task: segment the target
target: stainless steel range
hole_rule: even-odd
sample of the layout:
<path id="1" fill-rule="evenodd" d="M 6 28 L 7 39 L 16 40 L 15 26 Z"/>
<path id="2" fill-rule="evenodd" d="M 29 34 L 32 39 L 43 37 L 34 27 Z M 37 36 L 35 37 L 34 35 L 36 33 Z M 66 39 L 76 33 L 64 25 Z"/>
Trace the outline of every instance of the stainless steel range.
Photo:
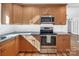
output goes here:
<path id="1" fill-rule="evenodd" d="M 40 53 L 56 53 L 57 49 L 56 51 L 56 33 L 54 33 L 53 28 L 53 26 L 49 26 L 49 24 L 53 25 L 52 21 L 53 23 L 54 21 L 54 16 L 53 18 L 48 16 L 44 17 L 41 17 L 41 25 L 43 25 L 44 23 L 44 25 L 48 24 L 48 26 L 41 26 L 40 30 L 41 42 L 41 49 Z"/>
<path id="2" fill-rule="evenodd" d="M 41 27 L 40 33 L 41 39 L 41 45 L 44 46 L 56 46 L 56 33 L 53 32 L 53 27 Z"/>

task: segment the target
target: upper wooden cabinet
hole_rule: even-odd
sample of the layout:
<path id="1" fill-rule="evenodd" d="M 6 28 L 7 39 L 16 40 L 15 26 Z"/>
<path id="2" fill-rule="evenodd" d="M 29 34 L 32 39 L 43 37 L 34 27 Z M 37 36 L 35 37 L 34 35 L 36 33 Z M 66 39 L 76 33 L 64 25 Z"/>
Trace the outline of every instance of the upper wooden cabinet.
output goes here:
<path id="1" fill-rule="evenodd" d="M 13 14 L 12 9 L 12 4 L 8 4 L 7 3 L 0 5 L 2 6 L 1 17 L 1 22 L 2 24 L 6 24 L 11 23 L 12 17 L 12 12 Z"/>
<path id="2" fill-rule="evenodd" d="M 2 16 L 1 14 L 2 21 L 1 19 L 2 24 L 23 24 L 22 20 L 23 22 L 22 17 L 22 6 L 17 4 L 5 3 L 3 3 L 2 6 Z"/>
<path id="3" fill-rule="evenodd" d="M 28 4 L 24 6 L 23 9 L 23 18 L 26 20 L 30 20 L 27 22 L 35 24 L 40 24 L 40 16 L 54 16 L 55 18 L 55 24 L 59 25 L 59 24 L 63 25 L 66 24 L 66 4 L 38 4 L 36 5 L 32 4 L 28 5 Z"/>
<path id="4" fill-rule="evenodd" d="M 17 4 L 13 4 L 12 8 L 13 6 L 13 16 L 12 23 L 15 24 L 22 24 L 23 22 L 23 20 L 22 15 L 23 17 L 22 10 L 22 6 Z"/>
<path id="5" fill-rule="evenodd" d="M 55 18 L 55 24 L 59 25 L 63 25 L 66 24 L 66 4 L 9 4 L 5 3 L 7 4 L 2 4 L 2 10 L 3 8 L 2 13 L 2 24 L 6 24 L 5 20 L 6 22 L 6 16 L 10 17 L 9 18 L 9 23 L 12 24 L 40 24 L 40 16 L 54 16 Z"/>

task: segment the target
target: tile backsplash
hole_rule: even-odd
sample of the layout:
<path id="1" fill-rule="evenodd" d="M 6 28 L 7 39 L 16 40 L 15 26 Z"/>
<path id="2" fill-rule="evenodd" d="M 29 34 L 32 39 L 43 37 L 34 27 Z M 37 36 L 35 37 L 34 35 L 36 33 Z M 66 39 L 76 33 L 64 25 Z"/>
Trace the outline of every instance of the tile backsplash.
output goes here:
<path id="1" fill-rule="evenodd" d="M 0 35 L 1 35 L 12 32 L 14 31 L 13 25 L 0 25 Z"/>
<path id="2" fill-rule="evenodd" d="M 29 31 L 40 32 L 40 25 L 14 25 L 15 31 L 18 32 L 24 32 Z"/>
<path id="3" fill-rule="evenodd" d="M 62 32 L 67 33 L 68 32 L 68 28 L 67 25 L 55 25 L 53 26 L 54 28 L 54 32 L 58 33 L 56 32 Z"/>
<path id="4" fill-rule="evenodd" d="M 0 25 L 0 35 L 1 35 L 12 32 L 24 32 L 28 31 L 29 32 L 40 32 L 40 25 Z M 56 25 L 52 26 L 54 27 L 54 32 L 67 32 L 67 26 L 65 25 Z"/>

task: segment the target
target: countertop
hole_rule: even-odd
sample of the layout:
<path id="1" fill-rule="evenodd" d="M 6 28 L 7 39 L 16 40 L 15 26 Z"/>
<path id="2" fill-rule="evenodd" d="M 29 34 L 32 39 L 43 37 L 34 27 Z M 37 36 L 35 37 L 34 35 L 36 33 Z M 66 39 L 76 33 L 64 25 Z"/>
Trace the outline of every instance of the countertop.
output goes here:
<path id="1" fill-rule="evenodd" d="M 0 42 L 2 42 L 8 40 L 13 37 L 15 37 L 19 35 L 28 35 L 26 36 L 31 35 L 40 35 L 40 32 L 11 32 L 13 33 L 9 33 L 4 35 L 0 35 Z M 68 33 L 62 32 L 58 32 L 57 35 L 60 34 L 58 35 L 70 34 Z M 6 37 L 2 39 L 1 40 L 2 37 Z"/>
<path id="2" fill-rule="evenodd" d="M 8 40 L 13 37 L 15 37 L 19 35 L 28 35 L 26 36 L 30 35 L 28 36 L 33 35 L 39 35 L 41 33 L 37 32 L 14 32 L 10 33 L 3 35 L 0 36 L 0 42 L 2 42 Z M 4 39 L 4 37 L 5 37 L 5 38 Z M 2 38 L 3 38 L 3 39 L 2 40 Z"/>
<path id="3" fill-rule="evenodd" d="M 62 35 L 70 35 L 70 33 L 64 32 L 57 32 L 57 34 Z"/>

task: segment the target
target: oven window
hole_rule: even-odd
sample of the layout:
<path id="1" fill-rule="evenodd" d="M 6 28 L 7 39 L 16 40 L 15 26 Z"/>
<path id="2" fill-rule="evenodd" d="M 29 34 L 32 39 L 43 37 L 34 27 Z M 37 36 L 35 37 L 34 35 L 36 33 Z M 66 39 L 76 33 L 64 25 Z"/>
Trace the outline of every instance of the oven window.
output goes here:
<path id="1" fill-rule="evenodd" d="M 56 46 L 56 36 L 51 36 L 51 41 L 53 46 Z"/>
<path id="2" fill-rule="evenodd" d="M 51 42 L 51 37 L 52 36 L 48 35 L 46 41 L 46 43 L 50 44 Z"/>
<path id="3" fill-rule="evenodd" d="M 49 46 L 56 46 L 56 36 L 52 36 L 48 35 L 49 36 L 41 36 L 41 45 L 47 46 L 51 45 Z"/>
<path id="4" fill-rule="evenodd" d="M 45 42 L 46 39 L 46 36 L 41 36 L 41 45 L 45 45 L 46 44 L 46 40 Z"/>

